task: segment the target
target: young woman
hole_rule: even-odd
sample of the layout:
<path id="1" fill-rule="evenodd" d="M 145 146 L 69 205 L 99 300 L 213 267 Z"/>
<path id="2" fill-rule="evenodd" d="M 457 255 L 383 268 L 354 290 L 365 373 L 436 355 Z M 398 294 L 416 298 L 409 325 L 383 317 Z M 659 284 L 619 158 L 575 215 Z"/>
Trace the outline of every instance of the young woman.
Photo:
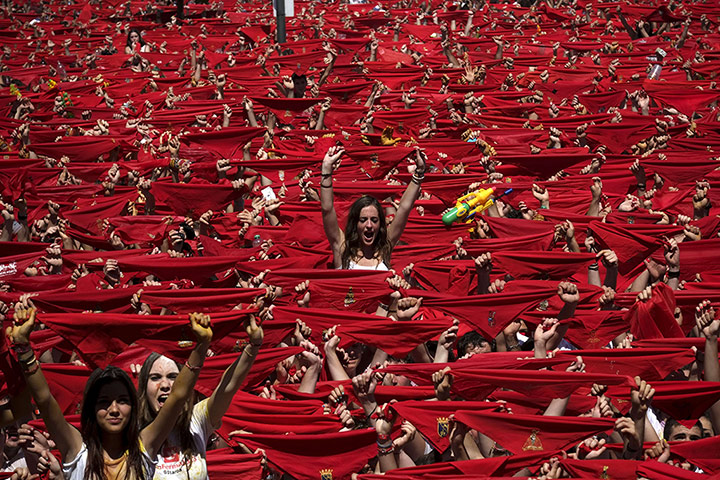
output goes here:
<path id="1" fill-rule="evenodd" d="M 15 309 L 15 325 L 6 329 L 17 355 L 28 387 L 39 409 L 46 426 L 64 461 L 63 469 L 66 480 L 138 480 L 151 478 L 154 472 L 154 459 L 173 427 L 187 399 L 191 394 L 212 337 L 208 316 L 199 314 L 190 314 L 190 321 L 197 343 L 188 360 L 176 380 L 176 386 L 165 402 L 165 407 L 152 423 L 141 430 L 136 390 L 128 375 L 118 368 L 110 366 L 92 373 L 85 388 L 81 412 L 81 432 L 66 421 L 58 404 L 52 394 L 29 343 L 36 316 L 36 308 L 25 308 L 21 306 Z"/>
<path id="2" fill-rule="evenodd" d="M 417 148 L 416 153 L 416 163 L 412 178 L 403 195 L 391 224 L 387 225 L 384 211 L 379 201 L 373 197 L 364 195 L 353 203 L 349 210 L 345 231 L 340 229 L 335 211 L 332 184 L 332 173 L 339 164 L 339 160 L 344 151 L 341 147 L 331 147 L 323 159 L 320 184 L 323 225 L 333 253 L 333 261 L 336 269 L 360 269 L 385 270 L 389 269 L 392 250 L 399 240 L 406 225 L 411 210 L 420 193 L 421 186 L 425 171 L 424 154 Z"/>
<path id="3" fill-rule="evenodd" d="M 125 53 L 130 55 L 136 53 L 144 52 L 148 52 L 149 48 L 146 44 L 142 37 L 141 33 L 138 29 L 134 28 L 129 31 L 126 43 Z"/>
<path id="4" fill-rule="evenodd" d="M 253 315 L 245 326 L 250 341 L 245 347 L 242 354 L 226 369 L 220 382 L 210 397 L 193 405 L 192 398 L 188 398 L 180 413 L 175 416 L 174 428 L 156 455 L 155 480 L 203 480 L 208 479 L 207 467 L 205 459 L 206 447 L 209 437 L 220 425 L 222 417 L 229 407 L 233 397 L 248 374 L 263 340 L 263 330 L 257 324 Z M 168 397 L 179 377 L 180 366 L 172 360 L 153 352 L 145 361 L 138 376 L 141 424 L 152 424 L 167 408 Z"/>

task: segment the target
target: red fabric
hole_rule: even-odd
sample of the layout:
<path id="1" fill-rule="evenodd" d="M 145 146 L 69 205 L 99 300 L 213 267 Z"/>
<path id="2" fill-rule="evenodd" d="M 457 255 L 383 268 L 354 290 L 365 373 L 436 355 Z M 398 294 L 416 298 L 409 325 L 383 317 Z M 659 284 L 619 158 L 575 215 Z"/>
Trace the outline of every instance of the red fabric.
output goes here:
<path id="1" fill-rule="evenodd" d="M 240 198 L 242 191 L 236 190 L 229 184 L 222 185 L 195 183 L 186 184 L 153 182 L 152 191 L 158 202 L 169 206 L 176 215 L 189 216 L 196 219 L 209 210 L 219 210 L 225 207 L 235 199 Z"/>
<path id="2" fill-rule="evenodd" d="M 619 272 L 624 275 L 628 273 L 635 267 L 641 263 L 646 257 L 660 246 L 660 241 L 656 238 L 633 232 L 627 225 L 626 227 L 598 222 L 591 222 L 590 227 L 596 240 L 599 244 L 601 248 L 607 248 L 612 250 L 617 254 L 619 262 Z"/>
<path id="3" fill-rule="evenodd" d="M 652 384 L 655 392 L 653 399 L 653 406 L 668 414 L 672 418 L 678 420 L 696 420 L 704 414 L 707 409 L 720 399 L 720 382 L 712 382 L 706 381 L 698 382 L 676 381 L 666 381 Z M 609 397 L 622 399 L 629 402 L 630 398 L 629 392 L 618 391 L 615 387 L 611 387 L 608 393 Z"/>
<path id="4" fill-rule="evenodd" d="M 493 410 L 499 407 L 499 403 L 480 401 L 471 402 L 461 401 L 437 401 L 431 402 L 411 400 L 392 404 L 392 408 L 404 419 L 410 421 L 433 447 L 441 453 L 449 447 L 449 438 L 450 430 L 447 419 L 458 410 L 476 409 L 481 410 Z"/>
<path id="5" fill-rule="evenodd" d="M 584 270 L 587 266 L 595 261 L 595 255 L 585 253 L 547 252 L 534 252 L 502 251 L 493 254 L 493 264 L 504 271 L 511 274 L 515 279 L 543 279 L 562 280 Z"/>
<path id="6" fill-rule="evenodd" d="M 615 423 L 615 419 L 601 418 L 554 417 L 473 411 L 459 411 L 456 415 L 457 420 L 478 431 L 485 434 L 513 453 L 564 449 L 587 437 L 613 429 Z"/>
<path id="7" fill-rule="evenodd" d="M 38 319 L 74 345 L 83 359 L 94 366 L 103 368 L 109 364 L 115 356 L 134 342 L 152 348 L 164 345 L 168 349 L 158 348 L 159 352 L 172 356 L 183 349 L 178 349 L 178 341 L 193 341 L 187 318 L 147 315 L 130 315 L 99 313 L 81 314 L 41 314 Z M 230 312 L 217 313 L 212 316 L 212 322 L 215 338 L 219 339 L 242 324 L 250 310 L 238 310 Z M 185 348 L 185 355 L 189 354 L 191 349 Z M 176 340 L 163 343 L 168 338 Z M 174 348 L 168 348 L 174 344 Z"/>
<path id="8" fill-rule="evenodd" d="M 582 478 L 611 478 L 617 480 L 637 480 L 636 471 L 641 462 L 632 460 L 615 460 L 607 459 L 599 460 L 595 459 L 587 460 L 577 460 L 568 458 L 560 460 L 562 467 L 568 472 L 571 477 Z"/>
<path id="9" fill-rule="evenodd" d="M 262 454 L 241 454 L 233 453 L 231 449 L 208 450 L 206 457 L 208 475 L 219 480 L 231 480 L 240 477 L 249 480 L 263 480 Z"/>
<path id="10" fill-rule="evenodd" d="M 636 470 L 638 477 L 643 477 L 652 480 L 700 480 L 709 478 L 707 475 L 693 472 L 682 468 L 651 460 L 648 460 L 638 465 Z"/>
<path id="11" fill-rule="evenodd" d="M 666 348 L 603 349 L 566 351 L 557 352 L 562 357 L 573 359 L 577 356 L 582 356 L 587 372 L 608 373 L 632 377 L 639 376 L 647 381 L 656 381 L 664 379 L 671 372 L 692 362 L 695 357 L 693 351 L 688 348 Z"/>
<path id="12" fill-rule="evenodd" d="M 236 441 L 241 442 L 252 449 L 263 448 L 267 455 L 269 462 L 282 471 L 296 478 L 319 478 L 323 471 L 330 471 L 333 479 L 349 479 L 351 473 L 358 471 L 370 458 L 376 455 L 376 433 L 372 428 L 347 432 L 330 434 L 306 435 L 240 435 L 235 437 Z"/>
<path id="13" fill-rule="evenodd" d="M 247 376 L 243 382 L 243 389 L 251 389 L 261 384 L 274 372 L 276 365 L 287 357 L 295 355 L 303 350 L 299 347 L 288 347 L 284 348 L 264 348 L 259 351 Z M 240 353 L 232 353 L 215 355 L 206 359 L 199 377 L 195 388 L 205 396 L 210 396 L 219 384 L 224 372 L 242 353 L 242 348 Z"/>
<path id="14" fill-rule="evenodd" d="M 234 128 L 225 128 L 219 131 L 204 132 L 185 135 L 181 138 L 182 142 L 188 145 L 199 146 L 215 154 L 219 158 L 231 158 L 236 156 L 248 142 L 254 138 L 262 136 L 266 131 L 264 128 L 240 127 Z"/>
<path id="15" fill-rule="evenodd" d="M 675 301 L 673 291 L 665 283 L 660 283 L 652 288 L 652 296 L 647 302 L 637 301 L 626 314 L 625 318 L 630 324 L 631 332 L 636 338 L 641 339 L 668 337 L 681 337 L 685 335 L 674 317 Z"/>

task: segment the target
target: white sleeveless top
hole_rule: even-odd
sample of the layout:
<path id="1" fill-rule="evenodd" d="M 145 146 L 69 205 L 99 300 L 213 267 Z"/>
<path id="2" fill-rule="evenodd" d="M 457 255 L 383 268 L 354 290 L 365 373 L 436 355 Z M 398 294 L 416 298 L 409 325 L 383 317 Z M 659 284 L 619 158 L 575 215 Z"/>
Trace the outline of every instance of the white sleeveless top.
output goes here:
<path id="1" fill-rule="evenodd" d="M 348 269 L 367 270 L 389 271 L 389 267 L 383 262 L 379 262 L 376 266 L 372 266 L 360 265 L 350 259 Z"/>

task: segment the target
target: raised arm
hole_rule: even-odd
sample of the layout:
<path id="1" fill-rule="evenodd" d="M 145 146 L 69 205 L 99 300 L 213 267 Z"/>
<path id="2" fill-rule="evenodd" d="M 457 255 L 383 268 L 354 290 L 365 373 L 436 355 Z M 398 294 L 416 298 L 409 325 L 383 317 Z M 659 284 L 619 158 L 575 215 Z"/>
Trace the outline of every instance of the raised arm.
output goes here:
<path id="1" fill-rule="evenodd" d="M 17 355 L 28 388 L 38 408 L 50 434 L 66 462 L 73 460 L 81 450 L 83 442 L 80 432 L 66 421 L 62 411 L 52 394 L 42 371 L 29 342 L 36 316 L 36 311 L 35 307 L 27 308 L 22 304 L 17 304 L 14 313 L 14 325 L 5 330 Z"/>
<path id="2" fill-rule="evenodd" d="M 714 308 L 710 306 L 710 302 L 706 300 L 698 305 L 695 315 L 697 328 L 705 338 L 704 363 L 703 361 L 704 375 L 704 380 L 714 382 L 720 381 L 720 363 L 718 360 L 718 332 L 720 329 L 720 320 L 715 318 L 715 312 Z M 710 408 L 712 426 L 715 433 L 720 432 L 720 401 L 716 401 Z"/>
<path id="3" fill-rule="evenodd" d="M 177 419 L 180 415 L 185 403 L 192 393 L 207 352 L 212 336 L 212 331 L 210 327 L 210 316 L 193 312 L 189 317 L 191 328 L 196 338 L 196 345 L 174 383 L 170 395 L 152 423 L 143 429 L 140 435 L 142 442 L 151 458 L 155 457 L 175 425 Z"/>
<path id="4" fill-rule="evenodd" d="M 416 150 L 416 166 L 412 176 L 412 180 L 408 185 L 400 201 L 393 221 L 388 228 L 388 238 L 392 246 L 395 246 L 399 240 L 403 232 L 408 220 L 410 212 L 420 194 L 422 182 L 424 178 L 426 164 L 425 163 L 425 155 L 418 147 Z"/>
<path id="5" fill-rule="evenodd" d="M 334 146 L 328 150 L 323 160 L 321 171 L 320 194 L 323 224 L 324 230 L 330 244 L 333 254 L 335 267 L 338 268 L 342 266 L 341 260 L 342 248 L 344 237 L 338 223 L 337 216 L 334 206 L 334 200 L 332 184 L 332 172 L 339 164 L 340 158 L 344 152 L 343 148 L 339 146 Z"/>
<path id="6" fill-rule="evenodd" d="M 215 427 L 219 427 L 222 418 L 231 404 L 233 398 L 249 372 L 252 366 L 263 341 L 264 336 L 263 329 L 257 324 L 255 315 L 250 314 L 249 318 L 245 323 L 245 328 L 249 342 L 245 347 L 242 354 L 226 369 L 219 384 L 214 391 L 208 401 L 208 408 L 210 423 Z"/>

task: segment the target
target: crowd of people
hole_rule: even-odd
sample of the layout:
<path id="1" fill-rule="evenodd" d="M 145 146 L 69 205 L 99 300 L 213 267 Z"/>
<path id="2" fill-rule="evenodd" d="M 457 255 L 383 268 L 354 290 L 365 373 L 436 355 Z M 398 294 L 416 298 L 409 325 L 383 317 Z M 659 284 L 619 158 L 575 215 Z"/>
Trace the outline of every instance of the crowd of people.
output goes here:
<path id="1" fill-rule="evenodd" d="M 287 12 L 287 41 L 279 43 L 273 6 L 267 2 L 5 1 L 1 4 L 0 113 L 0 311 L 7 338 L 0 351 L 3 478 L 56 480 L 341 479 L 570 478 L 703 480 L 720 478 L 720 366 L 718 352 L 720 285 L 720 217 L 712 210 L 712 190 L 718 188 L 720 24 L 716 2 L 589 2 L 585 0 L 297 2 Z"/>

